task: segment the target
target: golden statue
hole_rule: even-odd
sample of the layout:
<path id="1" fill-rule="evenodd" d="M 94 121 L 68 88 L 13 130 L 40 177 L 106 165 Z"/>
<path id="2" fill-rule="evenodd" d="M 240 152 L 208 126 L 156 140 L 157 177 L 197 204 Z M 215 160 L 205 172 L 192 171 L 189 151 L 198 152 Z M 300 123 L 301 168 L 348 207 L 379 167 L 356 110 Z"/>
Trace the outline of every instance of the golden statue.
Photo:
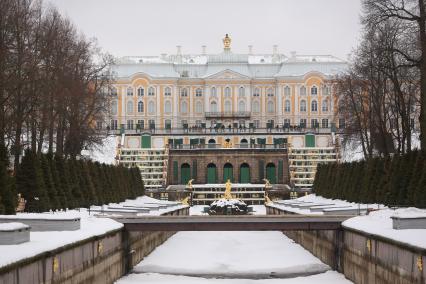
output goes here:
<path id="1" fill-rule="evenodd" d="M 231 44 L 231 39 L 228 34 L 226 34 L 224 40 L 223 38 L 224 50 L 230 50 Z"/>
<path id="2" fill-rule="evenodd" d="M 224 148 L 232 148 L 232 143 L 229 141 L 225 141 L 224 144 Z"/>
<path id="3" fill-rule="evenodd" d="M 267 187 L 271 187 L 271 185 L 268 179 L 263 179 L 264 182 L 265 180 L 265 189 Z"/>
<path id="4" fill-rule="evenodd" d="M 192 184 L 192 183 L 194 179 L 192 179 L 188 181 L 187 186 L 191 191 L 193 187 Z"/>
<path id="5" fill-rule="evenodd" d="M 233 198 L 231 192 L 231 186 L 232 188 L 230 180 L 228 179 L 225 185 L 225 189 L 224 198 L 228 200 Z"/>

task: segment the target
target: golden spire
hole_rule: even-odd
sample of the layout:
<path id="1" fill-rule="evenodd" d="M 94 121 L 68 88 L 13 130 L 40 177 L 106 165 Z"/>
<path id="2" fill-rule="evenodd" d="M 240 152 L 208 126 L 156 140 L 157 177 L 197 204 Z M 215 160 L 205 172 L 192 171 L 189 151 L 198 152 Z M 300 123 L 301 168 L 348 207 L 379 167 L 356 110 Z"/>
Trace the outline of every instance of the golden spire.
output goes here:
<path id="1" fill-rule="evenodd" d="M 229 52 L 231 44 L 231 39 L 228 34 L 226 34 L 224 40 L 223 38 L 224 50 L 228 50 Z"/>

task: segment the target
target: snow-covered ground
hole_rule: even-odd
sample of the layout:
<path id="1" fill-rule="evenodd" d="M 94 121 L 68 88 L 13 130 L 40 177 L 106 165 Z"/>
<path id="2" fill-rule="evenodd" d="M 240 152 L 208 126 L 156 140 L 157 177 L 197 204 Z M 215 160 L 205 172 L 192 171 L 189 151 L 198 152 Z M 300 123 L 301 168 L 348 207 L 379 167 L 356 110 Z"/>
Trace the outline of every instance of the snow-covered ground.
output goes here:
<path id="1" fill-rule="evenodd" d="M 179 232 L 162 245 L 156 249 L 133 269 L 135 273 L 121 279 L 117 284 L 138 283 L 350 283 L 340 274 L 329 271 L 330 267 L 323 263 L 299 245 L 295 243 L 280 232 Z M 293 278 L 285 280 L 265 280 L 273 277 L 282 278 Z M 261 281 L 240 280 L 242 279 L 266 279 Z M 225 278 L 220 280 L 214 278 Z"/>

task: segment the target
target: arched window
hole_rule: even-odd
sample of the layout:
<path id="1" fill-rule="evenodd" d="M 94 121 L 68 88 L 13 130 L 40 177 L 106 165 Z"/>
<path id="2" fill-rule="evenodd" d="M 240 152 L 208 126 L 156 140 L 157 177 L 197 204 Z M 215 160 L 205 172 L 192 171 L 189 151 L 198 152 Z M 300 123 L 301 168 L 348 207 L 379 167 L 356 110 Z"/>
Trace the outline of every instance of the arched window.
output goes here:
<path id="1" fill-rule="evenodd" d="M 127 104 L 126 113 L 129 114 L 133 114 L 133 103 L 132 101 L 128 101 Z"/>
<path id="2" fill-rule="evenodd" d="M 188 111 L 188 106 L 186 101 L 182 101 L 181 104 L 181 113 L 187 113 Z"/>
<path id="3" fill-rule="evenodd" d="M 284 108 L 285 112 L 290 112 L 291 111 L 291 107 L 290 100 L 286 100 L 285 103 L 285 110 Z"/>
<path id="4" fill-rule="evenodd" d="M 127 96 L 133 96 L 133 88 L 132 87 L 128 87 L 127 90 Z"/>
<path id="5" fill-rule="evenodd" d="M 144 96 L 144 88 L 143 87 L 139 87 L 137 91 L 139 97 L 140 97 Z"/>
<path id="6" fill-rule="evenodd" d="M 217 92 L 215 87 L 212 87 L 211 90 L 211 95 L 212 97 L 216 97 L 217 96 Z"/>
<path id="7" fill-rule="evenodd" d="M 316 86 L 312 86 L 314 87 L 311 87 L 311 95 L 317 95 L 318 93 L 318 88 Z"/>
<path id="8" fill-rule="evenodd" d="M 244 97 L 245 95 L 245 88 L 244 87 L 240 87 L 239 90 L 239 97 Z"/>
<path id="9" fill-rule="evenodd" d="M 284 89 L 284 95 L 286 96 L 290 96 L 291 94 L 291 90 L 289 86 L 285 86 Z"/>
<path id="10" fill-rule="evenodd" d="M 155 91 L 154 87 L 150 87 L 148 90 L 148 96 L 155 96 Z"/>
<path id="11" fill-rule="evenodd" d="M 300 95 L 303 95 L 301 96 L 306 95 L 306 87 L 305 86 L 301 86 L 300 89 Z"/>
<path id="12" fill-rule="evenodd" d="M 144 111 L 144 103 L 141 101 L 139 101 L 138 104 L 138 111 L 139 113 L 143 113 Z"/>
<path id="13" fill-rule="evenodd" d="M 273 113 L 275 112 L 275 108 L 274 103 L 273 101 L 268 101 L 267 105 L 267 109 L 268 113 Z"/>
<path id="14" fill-rule="evenodd" d="M 328 112 L 329 108 L 329 104 L 327 99 L 325 100 L 323 100 L 322 105 L 322 112 Z"/>
<path id="15" fill-rule="evenodd" d="M 165 90 L 164 94 L 166 95 L 164 96 L 171 96 L 171 88 L 170 87 L 166 87 Z"/>
<path id="16" fill-rule="evenodd" d="M 318 110 L 318 105 L 316 100 L 313 100 L 311 103 L 311 111 L 313 112 L 317 112 Z"/>
<path id="17" fill-rule="evenodd" d="M 272 88 L 269 88 L 267 91 L 267 96 L 269 97 L 273 97 L 274 96 L 274 92 Z"/>
<path id="18" fill-rule="evenodd" d="M 155 103 L 152 101 L 151 100 L 148 104 L 148 112 L 151 114 L 155 114 Z"/>
<path id="19" fill-rule="evenodd" d="M 187 97 L 188 96 L 188 92 L 187 88 L 183 88 L 182 90 L 181 88 L 181 97 Z"/>
<path id="20" fill-rule="evenodd" d="M 196 91 L 196 97 L 202 97 L 202 89 L 201 88 L 197 88 Z"/>
<path id="21" fill-rule="evenodd" d="M 253 112 L 258 113 L 260 112 L 260 105 L 258 101 L 253 101 L 252 106 L 252 108 Z"/>
<path id="22" fill-rule="evenodd" d="M 111 102 L 111 114 L 113 115 L 117 115 L 118 111 L 118 102 L 115 100 Z"/>
<path id="23" fill-rule="evenodd" d="M 253 93 L 253 97 L 259 97 L 260 95 L 260 89 L 259 88 L 255 88 Z"/>
<path id="24" fill-rule="evenodd" d="M 224 107 L 224 111 L 227 112 L 231 112 L 232 110 L 231 102 L 229 100 L 225 102 Z"/>
<path id="25" fill-rule="evenodd" d="M 172 112 L 171 107 L 171 103 L 170 101 L 166 101 L 165 104 L 165 113 L 170 113 Z"/>
<path id="26" fill-rule="evenodd" d="M 300 105 L 300 112 L 306 112 L 306 101 L 305 100 L 301 100 Z"/>
<path id="27" fill-rule="evenodd" d="M 244 112 L 246 109 L 246 105 L 244 101 L 240 101 L 238 105 L 238 111 L 240 112 Z"/>
<path id="28" fill-rule="evenodd" d="M 228 87 L 226 87 L 225 90 L 225 97 L 231 97 L 231 89 Z"/>
<path id="29" fill-rule="evenodd" d="M 201 102 L 199 100 L 197 103 L 196 101 L 195 110 L 197 113 L 202 113 L 203 110 L 203 106 Z"/>
<path id="30" fill-rule="evenodd" d="M 323 95 L 330 95 L 330 87 L 328 85 L 324 85 L 323 88 Z"/>
<path id="31" fill-rule="evenodd" d="M 217 103 L 214 101 L 213 100 L 210 104 L 210 111 L 213 112 L 217 112 Z"/>

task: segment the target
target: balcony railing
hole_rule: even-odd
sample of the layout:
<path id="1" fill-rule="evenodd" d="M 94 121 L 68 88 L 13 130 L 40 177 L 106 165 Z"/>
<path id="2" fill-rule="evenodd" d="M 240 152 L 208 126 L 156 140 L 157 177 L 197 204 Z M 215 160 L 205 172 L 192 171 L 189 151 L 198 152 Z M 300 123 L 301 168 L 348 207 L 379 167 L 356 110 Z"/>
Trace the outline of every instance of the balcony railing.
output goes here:
<path id="1" fill-rule="evenodd" d="M 206 118 L 250 118 L 251 114 L 250 112 L 246 111 L 239 111 L 235 112 L 206 112 L 205 115 Z"/>
<path id="2" fill-rule="evenodd" d="M 224 147 L 224 145 L 220 144 L 214 144 L 208 143 L 210 144 L 194 144 L 190 145 L 190 144 L 169 145 L 169 149 L 174 150 L 191 150 L 195 149 L 210 150 L 214 150 L 221 149 L 219 150 L 234 149 L 265 149 L 269 150 L 278 149 L 287 149 L 287 144 L 252 144 L 246 143 L 238 144 L 234 144 L 230 147 Z"/>

